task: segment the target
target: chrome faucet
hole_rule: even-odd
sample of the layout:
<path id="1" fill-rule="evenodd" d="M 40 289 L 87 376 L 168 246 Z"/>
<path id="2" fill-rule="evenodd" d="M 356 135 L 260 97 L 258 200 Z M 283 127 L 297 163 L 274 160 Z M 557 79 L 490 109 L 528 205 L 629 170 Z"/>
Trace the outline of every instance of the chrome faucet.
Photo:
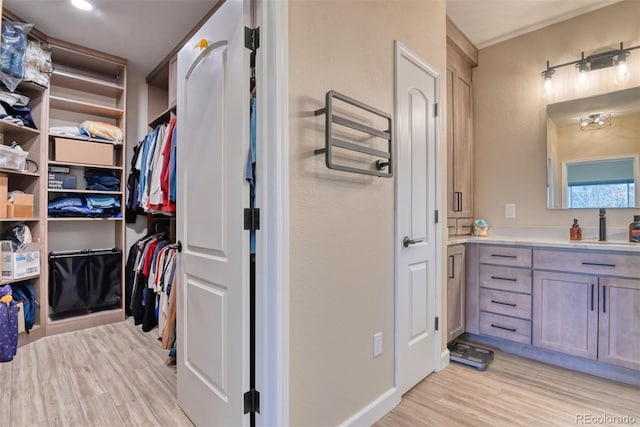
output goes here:
<path id="1" fill-rule="evenodd" d="M 606 241 L 606 212 L 605 208 L 600 208 L 599 215 L 599 241 Z"/>

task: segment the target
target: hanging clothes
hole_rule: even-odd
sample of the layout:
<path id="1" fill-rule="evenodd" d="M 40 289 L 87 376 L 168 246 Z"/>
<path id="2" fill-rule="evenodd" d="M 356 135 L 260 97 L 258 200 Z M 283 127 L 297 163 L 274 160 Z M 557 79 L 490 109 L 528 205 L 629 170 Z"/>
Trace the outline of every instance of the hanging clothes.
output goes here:
<path id="1" fill-rule="evenodd" d="M 126 220 L 130 223 L 135 222 L 137 214 L 175 214 L 175 198 L 176 178 L 175 168 L 177 120 L 173 118 L 168 123 L 159 125 L 137 144 L 134 150 L 134 157 L 131 164 L 131 170 L 127 182 L 127 187 L 129 191 L 129 196 L 127 200 Z"/>

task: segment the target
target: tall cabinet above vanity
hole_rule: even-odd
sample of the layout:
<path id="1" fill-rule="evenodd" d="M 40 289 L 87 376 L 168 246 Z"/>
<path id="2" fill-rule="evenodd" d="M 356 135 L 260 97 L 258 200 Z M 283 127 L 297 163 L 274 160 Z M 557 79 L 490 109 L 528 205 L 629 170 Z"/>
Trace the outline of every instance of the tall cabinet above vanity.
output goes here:
<path id="1" fill-rule="evenodd" d="M 447 144 L 447 222 L 449 235 L 467 235 L 471 233 L 471 226 L 473 219 L 473 136 L 472 83 L 471 74 L 472 68 L 478 64 L 478 52 L 476 48 L 456 26 L 451 21 L 447 19 Z"/>

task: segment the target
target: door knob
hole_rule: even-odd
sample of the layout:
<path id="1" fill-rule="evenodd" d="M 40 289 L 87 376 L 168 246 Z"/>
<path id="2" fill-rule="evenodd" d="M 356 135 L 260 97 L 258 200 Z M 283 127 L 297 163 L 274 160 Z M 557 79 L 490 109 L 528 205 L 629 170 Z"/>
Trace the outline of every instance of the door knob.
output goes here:
<path id="1" fill-rule="evenodd" d="M 403 246 L 406 248 L 417 243 L 422 242 L 425 240 L 423 239 L 411 239 L 407 236 L 404 236 L 402 242 Z"/>

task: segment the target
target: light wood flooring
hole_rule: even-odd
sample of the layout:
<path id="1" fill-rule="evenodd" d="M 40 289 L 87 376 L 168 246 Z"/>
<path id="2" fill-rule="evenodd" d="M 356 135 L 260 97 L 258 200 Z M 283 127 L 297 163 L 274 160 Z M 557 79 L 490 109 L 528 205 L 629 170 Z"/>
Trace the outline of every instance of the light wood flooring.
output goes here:
<path id="1" fill-rule="evenodd" d="M 129 321 L 45 338 L 20 348 L 14 361 L 0 364 L 0 427 L 89 426 L 119 427 L 124 426 L 142 426 L 193 427 L 176 402 L 176 369 L 166 366 L 167 354 L 158 343 L 156 329 L 146 334 Z M 378 422 L 375 427 L 406 426 L 577 426 L 577 415 L 635 417 L 635 425 L 640 425 L 640 389 L 568 370 L 498 352 L 486 373 L 454 363 L 442 372 L 432 374 L 403 397 L 402 403 Z M 605 425 L 617 425 L 611 421 Z"/>
<path id="2" fill-rule="evenodd" d="M 590 425 L 640 425 L 640 389 L 634 387 L 506 354 L 497 352 L 487 371 L 481 372 L 473 368 L 453 363 L 441 372 L 432 374 L 403 396 L 401 404 L 375 424 L 376 427 L 407 426 L 510 426 L 563 426 Z M 621 416 L 635 417 L 625 423 L 614 418 L 607 418 L 603 424 L 597 417 L 606 416 L 610 417 Z M 595 417 L 587 422 L 588 415 Z"/>
<path id="3" fill-rule="evenodd" d="M 167 351 L 161 349 L 157 336 L 157 328 L 145 334 L 139 327 L 135 327 L 131 319 L 123 322 L 45 338 L 19 348 L 17 355 L 12 362 L 0 363 L 0 427 L 53 426 L 78 427 L 101 426 L 110 427 L 133 426 L 193 426 L 176 403 L 176 369 L 166 365 Z"/>

